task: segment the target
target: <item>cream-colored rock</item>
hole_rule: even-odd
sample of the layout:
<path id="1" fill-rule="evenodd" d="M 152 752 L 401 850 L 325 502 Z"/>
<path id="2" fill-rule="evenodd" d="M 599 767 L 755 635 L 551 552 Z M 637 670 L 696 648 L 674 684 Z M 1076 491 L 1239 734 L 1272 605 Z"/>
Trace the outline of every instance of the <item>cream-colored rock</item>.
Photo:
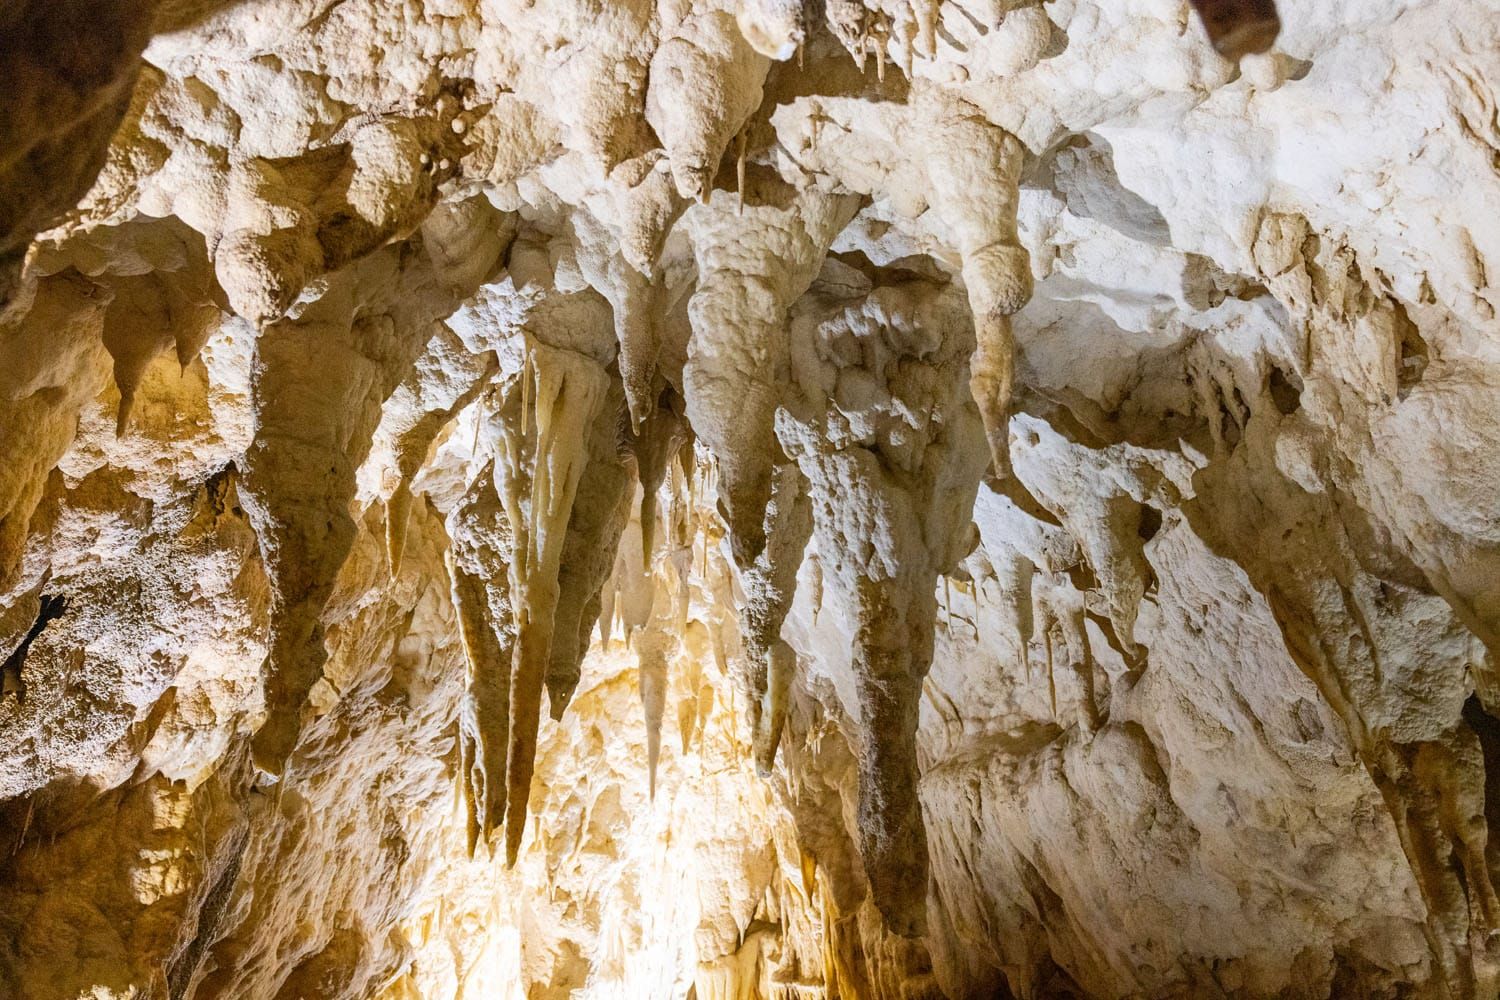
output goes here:
<path id="1" fill-rule="evenodd" d="M 1384 997 L 1484 1000 L 1500 990 L 1500 782 L 1500 294 L 1492 280 L 1500 259 L 1500 12 L 1465 0 L 1340 0 L 1280 5 L 1278 37 L 1265 0 L 830 0 L 818 6 L 780 0 L 342 0 L 18 0 L 0 16 L 0 997 L 285 1000 L 963 998 Z"/>

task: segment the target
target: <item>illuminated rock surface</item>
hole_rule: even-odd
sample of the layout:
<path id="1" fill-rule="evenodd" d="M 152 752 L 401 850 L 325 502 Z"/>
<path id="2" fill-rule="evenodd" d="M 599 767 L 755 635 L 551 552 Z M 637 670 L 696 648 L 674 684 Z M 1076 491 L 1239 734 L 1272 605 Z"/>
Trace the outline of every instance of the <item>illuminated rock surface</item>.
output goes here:
<path id="1" fill-rule="evenodd" d="M 1500 991 L 1500 561 L 1500 12 L 1470 0 L 1303 0 L 1273 9 L 1262 0 L 746 0 L 241 0 L 12 0 L 0 17 L 0 996 L 20 1000 L 443 1000 L 1417 997 L 1480 1000 Z"/>

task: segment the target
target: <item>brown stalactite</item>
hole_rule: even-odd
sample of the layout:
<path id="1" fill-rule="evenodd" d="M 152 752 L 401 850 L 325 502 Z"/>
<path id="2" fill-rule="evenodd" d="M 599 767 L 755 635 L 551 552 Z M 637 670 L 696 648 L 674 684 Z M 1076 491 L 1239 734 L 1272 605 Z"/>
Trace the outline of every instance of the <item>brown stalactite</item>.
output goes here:
<path id="1" fill-rule="evenodd" d="M 1190 0 L 1199 17 L 1216 51 L 1227 59 L 1237 61 L 1244 56 L 1268 51 L 1274 43 L 1281 30 L 1281 23 L 1275 0 Z"/>

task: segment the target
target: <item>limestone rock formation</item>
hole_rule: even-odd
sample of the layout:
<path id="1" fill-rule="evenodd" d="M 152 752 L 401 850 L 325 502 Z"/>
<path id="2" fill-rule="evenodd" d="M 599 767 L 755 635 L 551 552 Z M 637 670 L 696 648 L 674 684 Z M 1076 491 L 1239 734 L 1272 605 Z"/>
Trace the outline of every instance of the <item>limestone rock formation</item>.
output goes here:
<path id="1" fill-rule="evenodd" d="M 1470 0 L 606 0 L 12 0 L 0 20 L 0 997 L 27 1000 L 456 1000 L 460 997 L 859 1000 L 1398 997 L 1488 1000 L 1500 985 L 1500 588 L 1500 9 Z"/>

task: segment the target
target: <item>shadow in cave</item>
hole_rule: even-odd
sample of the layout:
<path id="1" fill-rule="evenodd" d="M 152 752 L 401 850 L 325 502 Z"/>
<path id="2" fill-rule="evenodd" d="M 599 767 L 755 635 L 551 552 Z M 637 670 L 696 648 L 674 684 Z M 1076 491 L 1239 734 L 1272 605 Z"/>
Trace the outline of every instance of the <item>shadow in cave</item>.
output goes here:
<path id="1" fill-rule="evenodd" d="M 1493 877 L 1500 876 L 1500 719 L 1488 712 L 1477 695 L 1471 695 L 1464 704 L 1461 717 L 1478 738 L 1482 749 L 1484 770 L 1484 814 L 1489 835 L 1486 846 L 1486 863 Z"/>

